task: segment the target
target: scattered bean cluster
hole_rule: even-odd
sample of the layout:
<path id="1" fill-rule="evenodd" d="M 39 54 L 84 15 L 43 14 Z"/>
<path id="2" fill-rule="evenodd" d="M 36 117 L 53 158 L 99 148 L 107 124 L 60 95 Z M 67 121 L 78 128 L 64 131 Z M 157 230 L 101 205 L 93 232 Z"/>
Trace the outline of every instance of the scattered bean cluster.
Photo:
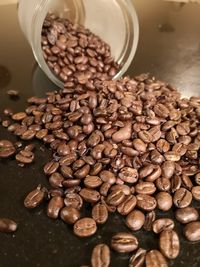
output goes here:
<path id="1" fill-rule="evenodd" d="M 75 25 L 68 20 L 59 18 L 51 14 L 44 21 L 42 32 L 42 49 L 44 58 L 50 68 L 57 77 L 64 82 L 78 82 L 80 84 L 85 84 L 88 89 L 94 88 L 93 79 L 106 80 L 110 79 L 118 73 L 119 65 L 114 60 L 111 55 L 111 51 L 110 46 L 88 29 L 82 26 Z"/>
<path id="2" fill-rule="evenodd" d="M 40 139 L 51 148 L 53 153 L 52 160 L 44 165 L 44 173 L 49 178 L 50 189 L 39 186 L 28 194 L 24 202 L 25 207 L 32 209 L 44 201 L 48 201 L 47 214 L 50 218 L 56 219 L 60 217 L 64 222 L 74 225 L 74 233 L 80 237 L 92 236 L 96 231 L 98 224 L 104 224 L 107 220 L 110 212 L 117 212 L 126 217 L 125 222 L 130 231 L 139 231 L 143 226 L 145 230 L 159 234 L 159 244 L 160 252 L 155 250 L 147 252 L 139 248 L 130 261 L 130 266 L 136 266 L 134 262 L 141 261 L 140 267 L 146 260 L 146 266 L 154 266 L 152 262 L 157 261 L 157 266 L 167 266 L 165 258 L 172 259 L 177 257 L 180 249 L 179 238 L 174 229 L 174 222 L 169 218 L 156 218 L 156 208 L 168 212 L 174 205 L 176 220 L 186 225 L 184 229 L 185 237 L 191 241 L 200 240 L 200 228 L 199 215 L 196 209 L 191 207 L 192 199 L 200 200 L 200 180 L 199 159 L 200 137 L 199 129 L 200 107 L 200 98 L 182 99 L 177 91 L 169 85 L 143 74 L 133 79 L 126 78 L 116 81 L 95 81 L 95 90 L 89 90 L 84 84 L 74 88 L 66 86 L 64 90 L 48 93 L 46 98 L 32 97 L 28 99 L 29 105 L 24 112 L 15 113 L 4 111 L 14 122 L 9 125 L 7 129 L 24 140 Z M 111 239 L 111 248 L 120 253 L 128 253 L 138 249 L 139 243 L 136 237 L 131 233 L 118 233 Z M 103 244 L 96 247 L 92 255 L 92 266 L 98 266 L 94 262 L 107 262 L 107 267 L 110 261 L 108 247 Z M 33 145 L 28 145 L 15 155 L 17 161 L 21 164 L 28 164 L 34 161 Z M 5 158 L 14 155 L 18 149 L 9 141 L 3 139 L 0 143 L 0 157 Z M 86 202 L 91 204 L 91 218 L 81 218 L 81 207 Z"/>

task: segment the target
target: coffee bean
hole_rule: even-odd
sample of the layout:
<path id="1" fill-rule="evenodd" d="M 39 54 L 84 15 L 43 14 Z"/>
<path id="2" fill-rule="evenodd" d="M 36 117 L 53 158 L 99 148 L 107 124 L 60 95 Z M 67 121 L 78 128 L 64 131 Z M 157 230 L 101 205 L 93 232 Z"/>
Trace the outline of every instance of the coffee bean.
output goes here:
<path id="1" fill-rule="evenodd" d="M 160 210 L 165 211 L 166 211 L 170 210 L 173 204 L 172 196 L 169 193 L 165 192 L 159 192 L 155 197 L 157 202 L 157 206 Z"/>
<path id="2" fill-rule="evenodd" d="M 87 202 L 91 203 L 95 203 L 99 201 L 100 200 L 100 196 L 99 192 L 93 189 L 88 188 L 85 188 L 81 189 L 80 193 L 79 193 L 82 198 Z"/>
<path id="3" fill-rule="evenodd" d="M 108 211 L 105 205 L 100 203 L 96 204 L 92 209 L 92 217 L 96 222 L 96 223 L 100 224 L 104 224 L 107 220 L 108 218 Z"/>
<path id="4" fill-rule="evenodd" d="M 186 238 L 190 241 L 199 241 L 200 239 L 200 222 L 198 221 L 194 222 L 191 222 L 189 223 L 184 227 L 184 231 L 183 231 Z"/>
<path id="5" fill-rule="evenodd" d="M 84 178 L 89 174 L 90 170 L 90 165 L 87 164 L 85 165 L 74 173 L 74 176 L 78 178 L 79 179 L 83 179 Z"/>
<path id="6" fill-rule="evenodd" d="M 123 192 L 124 191 L 119 190 L 115 190 L 111 192 L 108 196 L 106 200 L 107 204 L 113 206 L 117 206 L 123 202 L 125 198 L 125 196 Z"/>
<path id="7" fill-rule="evenodd" d="M 193 198 L 198 201 L 200 201 L 200 186 L 195 186 L 193 187 L 192 188 L 192 192 L 191 190 Z"/>
<path id="8" fill-rule="evenodd" d="M 88 176 L 84 179 L 84 183 L 87 188 L 93 188 L 91 189 L 96 188 L 100 186 L 101 186 L 102 182 L 101 178 L 97 176 Z"/>
<path id="9" fill-rule="evenodd" d="M 129 195 L 131 196 L 126 196 L 124 200 L 121 204 L 118 205 L 117 210 L 121 215 L 127 215 L 135 208 L 137 201 L 136 197 L 133 195 Z"/>
<path id="10" fill-rule="evenodd" d="M 95 246 L 92 252 L 91 261 L 92 267 L 108 267 L 110 264 L 110 251 L 109 247 L 105 244 L 99 244 Z"/>
<path id="11" fill-rule="evenodd" d="M 0 140 L 0 158 L 7 158 L 11 156 L 15 153 L 15 148 L 14 146 L 10 141 L 6 140 Z"/>
<path id="12" fill-rule="evenodd" d="M 173 220 L 172 220 L 169 218 L 162 218 L 155 220 L 153 223 L 152 228 L 154 233 L 158 234 L 165 230 L 173 230 L 174 228 L 174 224 Z"/>
<path id="13" fill-rule="evenodd" d="M 119 173 L 119 178 L 123 180 L 124 182 L 131 183 L 136 183 L 138 179 L 138 171 L 136 169 L 128 167 L 125 167 L 121 169 Z"/>
<path id="14" fill-rule="evenodd" d="M 79 194 L 75 193 L 71 192 L 73 193 L 67 193 L 65 199 L 64 198 L 64 203 L 66 207 L 71 207 L 79 210 L 81 209 L 83 205 L 83 201 L 81 196 Z"/>
<path id="15" fill-rule="evenodd" d="M 128 185 L 122 184 L 117 184 L 112 186 L 111 186 L 110 190 L 112 191 L 117 190 L 121 190 L 124 194 L 125 196 L 129 196 L 131 193 L 131 189 Z"/>
<path id="16" fill-rule="evenodd" d="M 105 171 L 101 171 L 99 175 L 103 182 L 106 182 L 110 184 L 114 184 L 116 182 L 116 178 L 114 174 L 115 173 L 110 172 L 112 171 L 103 170 Z"/>
<path id="17" fill-rule="evenodd" d="M 78 220 L 79 220 L 81 215 L 79 210 L 76 209 L 72 207 L 65 207 L 61 209 L 60 214 L 61 219 L 68 224 L 73 224 Z"/>
<path id="18" fill-rule="evenodd" d="M 146 267 L 168 267 L 167 261 L 166 260 L 164 256 L 157 250 L 153 250 L 149 251 L 146 255 L 145 264 L 146 262 Z"/>
<path id="19" fill-rule="evenodd" d="M 56 172 L 59 167 L 59 163 L 58 162 L 50 161 L 52 162 L 48 162 L 44 167 L 44 172 L 46 175 L 50 175 Z"/>
<path id="20" fill-rule="evenodd" d="M 150 211 L 152 212 L 148 212 L 145 217 L 145 221 L 143 227 L 146 231 L 151 231 L 152 229 L 153 222 L 155 221 L 156 217 L 155 211 Z"/>
<path id="21" fill-rule="evenodd" d="M 195 208 L 191 207 L 187 207 L 185 208 L 177 209 L 175 213 L 175 216 L 177 220 L 183 224 L 185 224 L 195 221 L 197 221 L 199 217 L 198 211 Z"/>
<path id="22" fill-rule="evenodd" d="M 151 195 L 154 193 L 155 193 L 156 189 L 155 185 L 153 184 L 155 183 L 149 182 L 142 182 L 138 183 L 135 187 L 136 193 L 140 194 L 144 194 Z"/>
<path id="23" fill-rule="evenodd" d="M 35 157 L 33 152 L 24 150 L 21 150 L 15 157 L 18 162 L 25 164 L 29 164 L 33 162 L 34 161 L 34 157 Z"/>
<path id="24" fill-rule="evenodd" d="M 170 259 L 175 259 L 178 255 L 180 250 L 180 246 L 179 239 L 177 233 L 173 230 L 165 230 L 161 232 L 159 240 L 159 245 L 160 249 L 164 256 Z"/>
<path id="25" fill-rule="evenodd" d="M 12 119 L 16 121 L 20 121 L 24 119 L 27 115 L 25 112 L 18 112 L 20 113 L 16 113 L 12 115 Z"/>
<path id="26" fill-rule="evenodd" d="M 97 228 L 95 220 L 94 220 L 91 218 L 85 218 L 87 217 L 83 218 L 77 221 L 76 222 L 74 225 L 74 234 L 80 237 L 88 237 L 96 233 Z"/>
<path id="27" fill-rule="evenodd" d="M 162 178 L 158 178 L 156 181 L 156 187 L 161 191 L 169 191 L 171 187 L 171 185 L 170 180 L 167 178 L 161 177 Z"/>
<path id="28" fill-rule="evenodd" d="M 139 174 L 139 178 L 141 179 L 146 177 L 152 173 L 154 169 L 154 165 L 153 164 L 149 164 L 144 167 L 140 169 Z"/>
<path id="29" fill-rule="evenodd" d="M 33 209 L 40 205 L 42 202 L 45 196 L 45 190 L 41 188 L 40 184 L 38 187 L 29 193 L 26 197 L 24 201 L 24 206 L 29 209 Z"/>
<path id="30" fill-rule="evenodd" d="M 132 132 L 131 125 L 132 127 L 131 123 L 127 123 L 125 126 L 118 131 L 116 132 L 112 135 L 112 139 L 114 143 L 118 143 L 124 140 L 126 140 L 130 139 Z"/>
<path id="31" fill-rule="evenodd" d="M 181 188 L 177 190 L 174 195 L 173 200 L 174 205 L 179 208 L 183 208 L 187 207 L 191 204 L 192 200 L 192 196 L 191 191 L 190 193 L 187 189 L 183 188 Z"/>
<path id="32" fill-rule="evenodd" d="M 49 181 L 50 185 L 54 188 L 62 188 L 63 184 L 62 184 L 64 180 L 64 178 L 60 173 L 56 172 L 54 173 L 49 177 Z"/>
<path id="33" fill-rule="evenodd" d="M 175 165 L 173 161 L 165 161 L 162 165 L 162 172 L 164 177 L 169 179 L 173 176 L 175 169 Z"/>
<path id="34" fill-rule="evenodd" d="M 162 139 L 158 140 L 156 144 L 157 150 L 161 153 L 165 153 L 169 151 L 170 149 L 170 145 L 165 139 Z"/>
<path id="35" fill-rule="evenodd" d="M 141 211 L 137 210 L 134 210 L 130 212 L 126 218 L 126 225 L 133 231 L 137 231 L 141 229 L 144 224 L 145 220 L 145 216 L 144 215 Z"/>
<path id="36" fill-rule="evenodd" d="M 133 141 L 133 145 L 135 149 L 141 153 L 142 153 L 146 152 L 147 146 L 141 139 L 134 139 Z"/>
<path id="37" fill-rule="evenodd" d="M 138 194 L 137 196 L 136 194 L 137 202 L 137 206 L 143 210 L 146 211 L 150 211 L 155 209 L 157 204 L 156 199 L 153 197 L 148 195 L 142 194 Z"/>
<path id="38" fill-rule="evenodd" d="M 6 218 L 0 218 L 0 232 L 5 233 L 11 233 L 16 231 L 17 229 L 17 223 L 14 221 L 10 219 Z"/>
<path id="39" fill-rule="evenodd" d="M 137 249 L 138 247 L 138 241 L 136 237 L 130 233 L 122 232 L 116 234 L 112 237 L 111 244 L 112 249 L 120 253 L 128 253 L 133 251 Z"/>
<path id="40" fill-rule="evenodd" d="M 49 201 L 47 209 L 47 216 L 53 219 L 57 219 L 59 215 L 60 210 L 63 208 L 64 204 L 63 198 L 59 196 L 55 196 Z"/>
<path id="41" fill-rule="evenodd" d="M 129 263 L 129 267 L 142 267 L 144 266 L 145 258 L 147 251 L 141 248 L 139 248 L 134 255 L 130 258 Z"/>

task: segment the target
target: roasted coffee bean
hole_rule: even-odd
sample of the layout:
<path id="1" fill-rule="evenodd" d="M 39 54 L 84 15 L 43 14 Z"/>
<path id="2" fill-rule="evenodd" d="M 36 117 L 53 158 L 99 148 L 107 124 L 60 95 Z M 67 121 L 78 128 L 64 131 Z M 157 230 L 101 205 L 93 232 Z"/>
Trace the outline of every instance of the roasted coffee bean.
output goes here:
<path id="1" fill-rule="evenodd" d="M 45 191 L 39 184 L 38 187 L 29 193 L 26 197 L 24 201 L 24 206 L 29 209 L 33 209 L 40 205 L 42 202 L 45 196 Z"/>
<path id="2" fill-rule="evenodd" d="M 120 253 L 128 253 L 133 251 L 137 249 L 138 247 L 138 241 L 136 237 L 130 233 L 122 232 L 121 232 L 114 235 L 111 240 L 111 245 L 112 249 Z"/>
<path id="3" fill-rule="evenodd" d="M 145 262 L 145 258 L 147 251 L 141 248 L 139 248 L 134 255 L 130 258 L 129 263 L 129 267 L 143 267 Z"/>
<path id="4" fill-rule="evenodd" d="M 65 207 L 61 209 L 60 214 L 61 219 L 68 224 L 73 224 L 78 220 L 79 220 L 81 215 L 79 210 L 76 209 L 72 207 Z"/>
<path id="5" fill-rule="evenodd" d="M 105 171 L 101 171 L 99 175 L 103 182 L 106 182 L 112 185 L 113 184 L 116 182 L 116 178 L 114 174 L 115 173 L 110 172 L 112 171 L 103 170 Z"/>
<path id="6" fill-rule="evenodd" d="M 125 182 L 130 183 L 136 183 L 138 179 L 138 171 L 136 169 L 128 167 L 125 167 L 121 169 L 118 176 L 119 176 L 120 179 Z"/>
<path id="7" fill-rule="evenodd" d="M 34 157 L 35 157 L 33 152 L 24 150 L 21 150 L 15 157 L 18 162 L 25 164 L 29 164 L 33 162 L 34 161 Z"/>
<path id="8" fill-rule="evenodd" d="M 83 179 L 84 178 L 89 174 L 90 170 L 90 166 L 91 165 L 87 164 L 85 165 L 74 173 L 74 176 L 79 179 Z"/>
<path id="9" fill-rule="evenodd" d="M 123 191 L 124 195 L 128 196 L 129 195 L 131 194 L 131 189 L 128 185 L 122 184 L 118 184 L 111 186 L 110 190 L 112 191 L 116 190 L 120 190 Z"/>
<path id="10" fill-rule="evenodd" d="M 152 225 L 153 232 L 157 234 L 158 234 L 165 230 L 173 230 L 175 225 L 174 224 L 173 220 L 169 218 L 162 218 L 155 220 Z"/>
<path id="11" fill-rule="evenodd" d="M 184 188 L 179 188 L 181 189 L 178 189 L 175 193 L 173 197 L 173 202 L 175 206 L 179 208 L 183 208 L 187 207 L 191 204 L 192 200 L 192 196 L 191 192 Z"/>
<path id="12" fill-rule="evenodd" d="M 173 175 L 175 171 L 175 163 L 172 161 L 165 161 L 162 165 L 162 172 L 164 177 L 170 179 Z"/>
<path id="13" fill-rule="evenodd" d="M 129 195 L 131 196 L 126 196 L 124 200 L 121 204 L 118 205 L 117 210 L 120 214 L 125 215 L 127 215 L 135 208 L 137 201 L 136 197 L 133 195 Z"/>
<path id="14" fill-rule="evenodd" d="M 109 247 L 105 244 L 99 244 L 95 246 L 92 252 L 91 261 L 92 267 L 108 267 L 110 264 L 110 251 Z"/>
<path id="15" fill-rule="evenodd" d="M 169 193 L 165 192 L 160 192 L 158 193 L 157 193 L 155 197 L 157 202 L 157 208 L 158 208 L 163 211 L 167 211 L 170 210 L 173 204 L 172 196 Z"/>
<path id="16" fill-rule="evenodd" d="M 81 196 L 79 194 L 72 192 L 71 193 L 67 193 L 65 199 L 64 198 L 64 203 L 66 207 L 72 207 L 79 210 L 81 209 L 83 205 L 83 201 Z"/>
<path id="17" fill-rule="evenodd" d="M 17 227 L 17 223 L 14 221 L 10 219 L 6 218 L 0 218 L 0 232 L 5 233 L 11 233 L 16 231 L 18 226 Z"/>
<path id="18" fill-rule="evenodd" d="M 108 217 L 108 212 L 107 207 L 103 204 L 100 203 L 96 204 L 94 207 L 93 205 L 92 212 L 92 217 L 96 222 L 96 223 L 100 224 L 104 224 L 107 221 Z"/>
<path id="19" fill-rule="evenodd" d="M 195 176 L 195 181 L 197 185 L 200 185 L 200 173 L 197 173 Z"/>
<path id="20" fill-rule="evenodd" d="M 95 233 L 97 229 L 96 223 L 94 219 L 85 217 L 86 218 L 83 218 L 77 221 L 76 222 L 74 225 L 74 234 L 78 236 L 83 238 L 84 237 L 88 237 L 94 234 L 95 234 Z"/>
<path id="21" fill-rule="evenodd" d="M 126 218 L 126 222 L 125 222 L 127 226 L 128 227 L 133 231 L 137 231 L 141 229 L 144 224 L 145 220 L 145 216 L 144 215 L 141 211 L 137 210 L 134 210 L 130 212 Z"/>
<path id="22" fill-rule="evenodd" d="M 146 231 L 151 231 L 152 229 L 153 222 L 155 221 L 156 217 L 155 211 L 150 211 L 152 212 L 148 212 L 145 217 L 145 221 L 143 227 Z"/>
<path id="23" fill-rule="evenodd" d="M 153 197 L 148 195 L 142 194 L 138 194 L 137 196 L 136 194 L 137 202 L 137 206 L 143 210 L 146 211 L 151 211 L 155 209 L 157 204 L 156 199 Z"/>
<path id="24" fill-rule="evenodd" d="M 195 200 L 200 201 L 200 186 L 195 186 L 193 187 L 192 188 L 192 192 L 191 190 L 192 195 Z"/>
<path id="25" fill-rule="evenodd" d="M 184 228 L 184 231 L 183 231 L 186 238 L 190 241 L 200 241 L 200 222 L 198 221 L 194 221 L 196 222 L 191 222 L 187 224 Z"/>
<path id="26" fill-rule="evenodd" d="M 13 155 L 15 152 L 16 151 L 14 146 L 10 141 L 6 140 L 0 140 L 0 158 L 7 158 Z"/>
<path id="27" fill-rule="evenodd" d="M 133 145 L 135 149 L 141 153 L 142 153 L 146 152 L 147 146 L 141 139 L 134 139 L 133 141 Z"/>
<path id="28" fill-rule="evenodd" d="M 149 164 L 145 166 L 141 169 L 140 168 L 139 175 L 140 180 L 141 179 L 146 177 L 152 173 L 154 169 L 154 165 L 153 164 Z"/>
<path id="29" fill-rule="evenodd" d="M 73 177 L 73 172 L 71 168 L 69 166 L 63 165 L 62 167 L 61 165 L 60 171 L 64 178 L 68 179 L 72 179 Z"/>
<path id="30" fill-rule="evenodd" d="M 176 192 L 179 188 L 180 189 L 182 181 L 180 176 L 176 175 L 174 175 L 171 179 L 171 189 L 172 193 Z"/>
<path id="31" fill-rule="evenodd" d="M 101 186 L 102 182 L 101 178 L 97 176 L 89 176 L 89 175 L 84 179 L 84 183 L 87 188 L 93 188 L 91 189 L 96 188 L 100 186 Z"/>
<path id="32" fill-rule="evenodd" d="M 170 180 L 167 178 L 161 177 L 162 178 L 158 178 L 156 181 L 156 187 L 161 191 L 169 191 L 171 187 L 171 185 Z"/>
<path id="33" fill-rule="evenodd" d="M 48 162 L 44 167 L 44 172 L 46 175 L 50 175 L 54 173 L 58 170 L 59 166 L 59 163 L 58 162 L 50 161 L 52 162 Z"/>
<path id="34" fill-rule="evenodd" d="M 64 180 L 64 178 L 60 173 L 56 172 L 54 173 L 49 177 L 49 181 L 50 185 L 54 188 L 62 188 L 63 185 L 62 184 Z"/>
<path id="35" fill-rule="evenodd" d="M 18 112 L 20 113 L 16 113 L 12 115 L 12 119 L 16 121 L 20 121 L 24 119 L 27 115 L 25 112 Z"/>
<path id="36" fill-rule="evenodd" d="M 100 162 L 97 163 L 93 166 L 92 167 L 90 171 L 90 175 L 94 176 L 99 174 L 101 171 L 103 167 L 102 163 L 98 163 Z"/>
<path id="37" fill-rule="evenodd" d="M 99 191 L 101 195 L 106 197 L 108 194 L 109 189 L 111 188 L 111 184 L 107 183 L 103 183 L 101 186 Z"/>
<path id="38" fill-rule="evenodd" d="M 107 204 L 113 206 L 117 206 L 123 202 L 125 198 L 125 193 L 124 195 L 123 191 L 119 190 L 115 190 L 111 192 L 108 196 L 106 200 Z"/>
<path id="39" fill-rule="evenodd" d="M 138 183 L 135 187 L 135 189 L 136 193 L 140 194 L 144 194 L 151 195 L 155 193 L 156 189 L 155 185 L 153 184 L 155 183 L 149 182 L 142 182 L 142 181 Z"/>
<path id="40" fill-rule="evenodd" d="M 63 198 L 59 196 L 55 196 L 49 201 L 47 209 L 47 216 L 53 219 L 57 219 L 59 215 L 60 210 L 63 208 L 64 204 Z"/>
<path id="41" fill-rule="evenodd" d="M 124 140 L 127 140 L 131 138 L 132 130 L 132 126 L 130 122 L 128 122 L 124 127 L 120 128 L 120 130 L 116 132 L 112 135 L 112 139 L 114 143 L 118 143 Z"/>
<path id="42" fill-rule="evenodd" d="M 170 145 L 165 139 L 161 139 L 157 141 L 156 146 L 157 150 L 161 153 L 165 153 L 169 151 L 170 149 Z"/>
<path id="43" fill-rule="evenodd" d="M 159 246 L 161 251 L 164 256 L 170 259 L 174 259 L 178 256 L 180 249 L 179 237 L 178 237 L 177 233 L 173 230 L 165 230 L 161 232 L 159 240 Z"/>
<path id="44" fill-rule="evenodd" d="M 100 200 L 100 196 L 99 192 L 93 189 L 87 188 L 83 188 L 79 193 L 82 198 L 87 202 L 91 203 L 95 203 L 99 201 Z"/>
<path id="45" fill-rule="evenodd" d="M 197 221 L 199 217 L 198 211 L 195 208 L 191 207 L 187 207 L 185 208 L 177 209 L 175 213 L 175 216 L 177 220 L 183 224 L 185 224 L 195 221 Z"/>
<path id="46" fill-rule="evenodd" d="M 166 260 L 164 256 L 157 250 L 153 250 L 149 251 L 146 255 L 145 264 L 146 262 L 146 267 L 168 267 L 167 261 Z"/>

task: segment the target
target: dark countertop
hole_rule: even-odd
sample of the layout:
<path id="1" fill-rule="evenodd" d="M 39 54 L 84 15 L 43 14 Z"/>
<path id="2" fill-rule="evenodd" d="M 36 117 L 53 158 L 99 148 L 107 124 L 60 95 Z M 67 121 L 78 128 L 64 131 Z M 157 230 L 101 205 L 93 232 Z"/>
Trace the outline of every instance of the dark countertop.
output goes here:
<path id="1" fill-rule="evenodd" d="M 63 222 L 50 220 L 43 211 L 47 208 L 43 206 L 33 211 L 27 211 L 23 206 L 23 199 L 27 192 L 34 188 L 40 183 L 47 184 L 42 168 L 50 155 L 47 148 L 44 153 L 40 151 L 38 142 L 35 163 L 25 168 L 19 168 L 14 160 L 0 161 L 0 216 L 13 218 L 19 225 L 18 231 L 13 234 L 0 234 L 0 267 L 56 267 L 77 267 L 90 264 L 91 249 L 99 242 L 109 243 L 110 237 L 115 231 L 128 231 L 119 215 L 111 215 L 107 224 L 100 227 L 98 231 L 93 237 L 81 240 L 74 236 L 70 227 L 66 226 Z M 174 4 L 158 0 L 134 0 L 140 23 L 140 41 L 135 58 L 128 72 L 130 76 L 143 72 L 147 72 L 176 86 L 185 96 L 200 95 L 200 80 L 199 76 L 200 68 L 200 4 Z M 26 98 L 34 94 L 43 95 L 45 90 L 55 89 L 35 63 L 31 50 L 20 30 L 17 18 L 17 6 L 12 4 L 0 6 L 0 115 L 5 107 L 11 106 L 15 111 L 24 110 Z M 171 261 L 168 265 L 179 267 L 200 267 L 200 243 L 192 244 L 186 241 L 181 234 L 183 228 L 177 225 L 177 230 L 181 237 L 181 254 L 175 261 Z M 139 238 L 142 246 L 149 249 L 158 248 L 158 239 L 154 234 L 141 231 L 136 234 Z M 127 266 L 129 255 L 120 255 L 112 253 L 112 266 Z M 16 101 L 10 100 L 6 94 L 7 89 L 16 89 L 20 91 L 20 99 Z M 15 140 L 4 128 L 0 126 L 0 138 Z M 200 204 L 194 203 L 199 210 Z"/>

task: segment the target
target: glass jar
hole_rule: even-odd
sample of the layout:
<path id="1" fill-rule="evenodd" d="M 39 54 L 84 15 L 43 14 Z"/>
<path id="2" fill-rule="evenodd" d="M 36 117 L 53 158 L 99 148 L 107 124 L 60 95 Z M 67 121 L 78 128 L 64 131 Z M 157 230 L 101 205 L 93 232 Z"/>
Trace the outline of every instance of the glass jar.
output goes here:
<path id="1" fill-rule="evenodd" d="M 49 68 L 44 59 L 41 46 L 41 34 L 43 23 L 48 13 L 53 13 L 60 17 L 69 18 L 73 23 L 83 25 L 99 36 L 110 45 L 112 55 L 120 66 L 120 68 L 114 79 L 121 77 L 126 72 L 132 61 L 137 48 L 139 35 L 139 26 L 137 17 L 132 0 L 19 0 L 18 13 L 20 25 L 33 51 L 36 60 L 41 68 L 52 82 L 62 88 L 64 84 L 61 80 L 59 80 Z"/>

